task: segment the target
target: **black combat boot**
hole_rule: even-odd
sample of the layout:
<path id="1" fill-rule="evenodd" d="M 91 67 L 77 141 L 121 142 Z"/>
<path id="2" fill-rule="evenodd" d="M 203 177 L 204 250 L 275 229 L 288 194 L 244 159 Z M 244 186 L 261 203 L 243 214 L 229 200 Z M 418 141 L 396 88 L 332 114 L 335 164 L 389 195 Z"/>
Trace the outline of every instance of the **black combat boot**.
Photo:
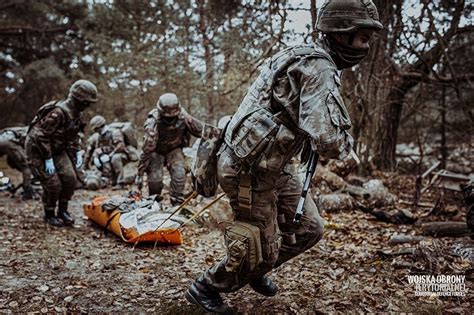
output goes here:
<path id="1" fill-rule="evenodd" d="M 22 200 L 32 200 L 34 196 L 34 194 L 32 186 L 28 185 L 23 185 L 23 189 Z"/>
<path id="2" fill-rule="evenodd" d="M 58 212 L 58 218 L 62 220 L 66 226 L 72 226 L 74 223 L 74 219 L 67 210 L 68 209 L 59 209 Z"/>
<path id="3" fill-rule="evenodd" d="M 234 310 L 225 303 L 224 303 L 218 292 L 213 290 L 208 286 L 204 283 L 202 275 L 191 285 L 185 294 L 186 299 L 191 303 L 199 306 L 207 312 L 214 313 L 226 313 L 231 314 Z"/>
<path id="4" fill-rule="evenodd" d="M 54 226 L 59 227 L 63 226 L 63 225 L 62 221 L 58 219 L 58 218 L 55 214 L 54 208 L 52 209 L 45 209 L 44 221 L 48 224 Z"/>
<path id="5" fill-rule="evenodd" d="M 253 280 L 249 283 L 253 290 L 261 294 L 269 297 L 274 296 L 275 296 L 278 290 L 278 288 L 273 282 L 270 278 L 265 275 L 262 276 Z"/>

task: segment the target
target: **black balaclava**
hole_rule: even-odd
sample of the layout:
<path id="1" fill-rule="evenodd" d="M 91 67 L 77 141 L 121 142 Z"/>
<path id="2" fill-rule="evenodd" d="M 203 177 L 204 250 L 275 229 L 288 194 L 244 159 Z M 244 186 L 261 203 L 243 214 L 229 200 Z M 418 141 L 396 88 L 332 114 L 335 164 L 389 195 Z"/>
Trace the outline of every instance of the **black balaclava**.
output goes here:
<path id="1" fill-rule="evenodd" d="M 77 102 L 75 105 L 77 109 L 77 110 L 81 112 L 90 107 L 91 103 L 86 101 L 82 101 L 84 102 Z"/>
<path id="2" fill-rule="evenodd" d="M 339 70 L 352 67 L 358 64 L 369 52 L 369 48 L 354 48 L 351 44 L 353 40 L 353 34 L 349 39 L 349 44 L 346 44 L 339 41 L 333 36 L 328 34 L 324 37 L 324 41 L 329 49 L 329 53 L 336 65 Z"/>
<path id="3" fill-rule="evenodd" d="M 175 124 L 178 118 L 178 116 L 170 116 L 172 117 L 163 116 L 162 118 L 161 116 L 161 121 L 162 119 L 163 123 L 167 125 L 171 125 Z"/>
<path id="4" fill-rule="evenodd" d="M 81 101 L 71 96 L 70 95 L 71 102 L 73 107 L 76 111 L 81 112 L 90 107 L 91 103 L 92 102 L 85 101 Z"/>

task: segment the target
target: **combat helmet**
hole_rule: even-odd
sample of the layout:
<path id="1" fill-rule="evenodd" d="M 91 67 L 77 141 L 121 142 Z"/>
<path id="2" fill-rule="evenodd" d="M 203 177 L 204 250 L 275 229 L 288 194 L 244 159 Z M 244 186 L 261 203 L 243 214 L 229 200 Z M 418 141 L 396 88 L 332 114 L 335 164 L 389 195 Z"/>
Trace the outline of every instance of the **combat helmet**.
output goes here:
<path id="1" fill-rule="evenodd" d="M 161 117 L 175 117 L 179 115 L 181 110 L 181 107 L 178 99 L 175 93 L 165 93 L 159 97 L 159 99 L 157 103 L 157 108 L 159 113 Z"/>
<path id="2" fill-rule="evenodd" d="M 70 88 L 69 93 L 70 96 L 76 99 L 81 102 L 88 102 L 92 103 L 97 102 L 97 96 L 98 92 L 96 86 L 91 82 L 87 80 L 79 80 L 75 82 L 74 82 Z"/>
<path id="3" fill-rule="evenodd" d="M 91 129 L 95 131 L 96 130 L 101 129 L 106 123 L 106 121 L 104 117 L 100 115 L 97 115 L 92 118 L 91 119 L 89 123 Z"/>
<path id="4" fill-rule="evenodd" d="M 316 28 L 323 33 L 351 33 L 360 28 L 368 28 L 378 31 L 383 29 L 376 6 L 371 0 L 327 0 L 322 6 L 319 13 Z"/>

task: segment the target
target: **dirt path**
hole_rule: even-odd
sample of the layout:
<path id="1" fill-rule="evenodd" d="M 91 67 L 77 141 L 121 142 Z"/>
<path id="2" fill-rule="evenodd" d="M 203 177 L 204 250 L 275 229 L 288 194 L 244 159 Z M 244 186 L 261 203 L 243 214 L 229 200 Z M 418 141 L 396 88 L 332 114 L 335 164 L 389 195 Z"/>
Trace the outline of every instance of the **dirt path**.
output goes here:
<path id="1" fill-rule="evenodd" d="M 175 247 L 141 247 L 135 248 L 122 242 L 112 234 L 105 234 L 97 225 L 83 219 L 81 205 L 97 193 L 78 190 L 73 201 L 73 213 L 78 220 L 73 228 L 52 228 L 44 226 L 39 202 L 22 203 L 18 200 L 0 195 L 0 312 L 77 312 L 136 313 L 141 312 L 166 314 L 201 313 L 197 308 L 187 303 L 183 297 L 184 292 L 196 276 L 222 256 L 224 252 L 223 239 L 217 227 L 190 226 L 184 231 L 185 244 Z M 471 291 L 463 298 L 416 297 L 414 287 L 407 283 L 408 269 L 396 269 L 393 258 L 383 260 L 376 252 L 386 249 L 396 250 L 410 245 L 389 246 L 386 241 L 393 232 L 414 233 L 414 226 L 398 226 L 377 222 L 362 212 L 353 211 L 324 216 L 330 223 L 326 229 L 324 239 L 311 250 L 274 271 L 271 275 L 281 289 L 275 298 L 263 298 L 246 287 L 236 293 L 225 295 L 226 300 L 243 313 L 288 313 L 379 312 L 383 311 L 469 313 L 474 299 L 472 280 L 465 284 Z M 437 264 L 437 271 L 448 273 L 463 272 L 472 267 L 466 258 L 454 257 L 445 265 Z M 425 246 L 448 248 L 456 243 L 473 244 L 469 239 L 456 239 L 430 240 Z M 224 203 L 220 203 L 212 212 L 228 211 Z"/>

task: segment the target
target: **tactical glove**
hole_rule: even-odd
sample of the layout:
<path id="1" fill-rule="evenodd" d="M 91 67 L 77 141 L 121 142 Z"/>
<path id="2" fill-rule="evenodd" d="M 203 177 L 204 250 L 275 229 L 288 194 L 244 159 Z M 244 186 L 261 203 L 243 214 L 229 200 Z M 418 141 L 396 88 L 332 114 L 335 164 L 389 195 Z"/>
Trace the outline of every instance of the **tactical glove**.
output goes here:
<path id="1" fill-rule="evenodd" d="M 51 157 L 50 159 L 45 160 L 45 169 L 47 173 L 51 175 L 55 173 L 56 171 L 55 164 L 54 166 L 54 161 Z"/>

